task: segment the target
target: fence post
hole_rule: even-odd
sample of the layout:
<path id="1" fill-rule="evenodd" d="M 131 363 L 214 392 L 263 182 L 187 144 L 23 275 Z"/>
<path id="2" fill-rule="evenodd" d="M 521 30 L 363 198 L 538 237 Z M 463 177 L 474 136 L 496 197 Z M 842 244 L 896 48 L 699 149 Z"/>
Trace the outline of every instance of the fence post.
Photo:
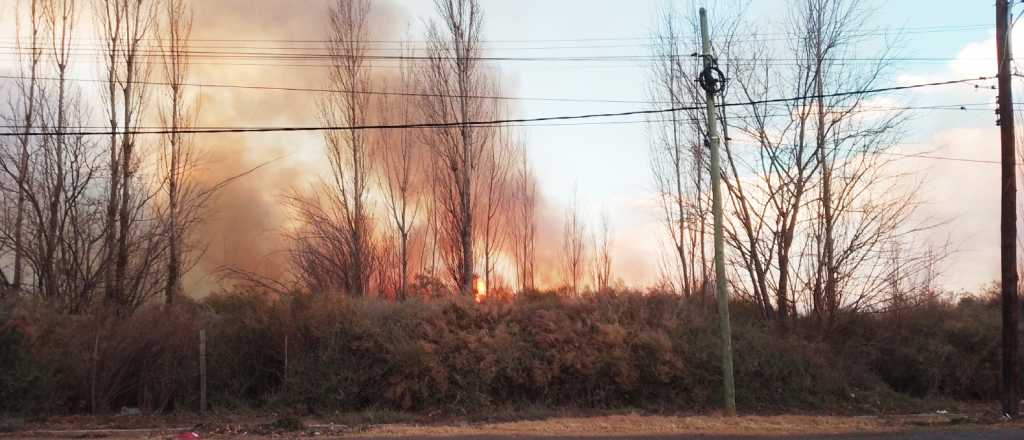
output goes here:
<path id="1" fill-rule="evenodd" d="M 199 335 L 199 345 L 200 379 L 200 413 L 205 414 L 207 410 L 207 374 L 206 351 L 207 340 L 205 328 L 201 328 Z"/>
<path id="2" fill-rule="evenodd" d="M 97 376 L 98 372 L 99 350 L 100 329 L 97 328 L 94 339 L 93 349 L 91 355 L 90 388 L 90 407 L 92 414 L 97 414 Z"/>
<path id="3" fill-rule="evenodd" d="M 286 392 L 287 390 L 288 383 L 289 363 L 289 338 L 288 334 L 285 334 L 284 339 L 284 361 L 283 382 L 283 386 Z"/>

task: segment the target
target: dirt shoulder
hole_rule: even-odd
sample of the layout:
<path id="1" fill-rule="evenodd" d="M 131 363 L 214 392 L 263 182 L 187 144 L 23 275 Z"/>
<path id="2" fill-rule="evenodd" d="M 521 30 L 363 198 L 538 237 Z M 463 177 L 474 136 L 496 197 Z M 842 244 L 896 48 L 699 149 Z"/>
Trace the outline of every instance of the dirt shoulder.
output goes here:
<path id="1" fill-rule="evenodd" d="M 395 437 L 518 436 L 597 437 L 620 436 L 703 435 L 719 436 L 833 434 L 894 432 L 932 428 L 970 427 L 976 429 L 984 425 L 979 421 L 962 416 L 934 415 L 890 417 L 844 417 L 822 416 L 746 416 L 731 418 L 715 416 L 681 416 L 616 415 L 610 416 L 579 418 L 560 418 L 537 421 L 528 421 L 456 426 L 431 426 L 385 425 L 373 427 L 362 433 L 360 437 Z"/>
<path id="2" fill-rule="evenodd" d="M 98 438 L 115 439 L 170 438 L 179 433 L 194 431 L 203 439 L 324 438 L 365 438 L 536 437 L 614 437 L 696 435 L 706 436 L 797 435 L 812 435 L 946 430 L 973 431 L 996 429 L 1019 429 L 1024 435 L 1024 423 L 1007 423 L 959 414 L 935 414 L 892 416 L 821 416 L 799 415 L 722 417 L 710 415 L 676 416 L 623 414 L 588 417 L 558 417 L 539 420 L 504 422 L 454 422 L 439 424 L 428 424 L 416 422 L 367 424 L 354 422 L 352 417 L 330 418 L 280 418 L 252 416 L 227 416 L 205 418 L 198 423 L 188 416 L 116 418 L 99 418 L 79 417 L 55 418 L 43 423 L 27 423 L 16 431 L 0 434 L 0 438 Z"/>

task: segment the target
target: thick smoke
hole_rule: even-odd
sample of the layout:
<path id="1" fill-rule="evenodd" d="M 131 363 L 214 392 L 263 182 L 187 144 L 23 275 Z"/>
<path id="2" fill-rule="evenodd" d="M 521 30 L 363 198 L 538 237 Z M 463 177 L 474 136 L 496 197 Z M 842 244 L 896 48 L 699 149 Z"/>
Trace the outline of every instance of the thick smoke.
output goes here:
<path id="1" fill-rule="evenodd" d="M 214 197 L 202 224 L 195 231 L 195 241 L 203 246 L 197 265 L 188 277 L 188 290 L 200 295 L 217 290 L 227 268 L 270 280 L 281 281 L 288 279 L 289 232 L 295 220 L 283 199 L 288 195 L 310 190 L 326 173 L 323 138 L 317 133 L 286 133 L 278 134 L 224 134 L 195 136 L 195 145 L 203 154 L 196 178 L 200 185 L 209 187 L 230 180 Z M 291 51 L 301 48 L 308 52 L 324 53 L 323 45 L 315 42 L 326 37 L 329 0 L 302 2 L 301 7 L 289 0 L 263 1 L 258 9 L 246 0 L 226 0 L 214 2 L 195 2 L 194 51 L 243 52 Z M 319 125 L 316 93 L 207 87 L 198 89 L 201 126 Z M 282 61 L 247 58 L 198 57 L 193 60 L 192 81 L 199 83 L 268 85 L 305 88 L 323 88 L 326 84 L 325 60 Z M 541 288 L 560 284 L 561 209 L 546 205 L 540 189 L 537 210 L 536 282 Z M 400 40 L 409 20 L 419 17 L 401 17 L 389 3 L 373 1 L 371 17 L 371 40 Z M 371 120 L 394 120 L 402 107 L 417 105 L 414 97 L 378 102 Z M 396 87 L 397 68 L 385 62 L 372 68 L 374 87 Z M 381 196 L 373 196 L 377 234 L 384 237 L 390 229 Z M 499 256 L 498 274 L 513 284 L 510 254 Z M 515 189 L 510 182 L 498 190 L 511 201 Z M 503 214 L 506 228 L 510 227 L 511 213 Z M 378 162 L 387 157 L 378 151 L 373 156 Z M 307 64 L 315 67 L 283 66 L 279 64 Z M 373 142 L 374 148 L 382 148 L 385 143 Z"/>
<path id="2" fill-rule="evenodd" d="M 283 237 L 290 218 L 281 201 L 284 194 L 301 187 L 323 171 L 318 157 L 322 152 L 319 136 L 296 134 L 219 134 L 195 136 L 194 142 L 202 157 L 195 177 L 201 186 L 209 187 L 231 181 L 216 193 L 207 210 L 204 222 L 196 230 L 196 241 L 204 247 L 197 266 L 189 276 L 190 291 L 201 294 L 215 289 L 225 269 L 236 269 L 269 279 L 280 280 L 286 276 L 287 240 Z M 305 2 L 300 6 L 289 0 L 263 1 L 258 8 L 244 0 L 225 0 L 213 2 L 195 2 L 195 19 L 193 31 L 193 51 L 246 52 L 287 51 L 292 47 L 315 48 L 315 43 L 290 43 L 283 40 L 316 40 L 324 38 L 326 1 Z M 315 101 L 310 93 L 209 87 L 198 89 L 199 126 L 244 126 L 311 125 L 316 123 Z M 196 57 L 193 61 L 192 79 L 195 83 L 268 85 L 307 88 L 323 87 L 324 68 L 275 66 L 286 62 L 253 58 Z"/>

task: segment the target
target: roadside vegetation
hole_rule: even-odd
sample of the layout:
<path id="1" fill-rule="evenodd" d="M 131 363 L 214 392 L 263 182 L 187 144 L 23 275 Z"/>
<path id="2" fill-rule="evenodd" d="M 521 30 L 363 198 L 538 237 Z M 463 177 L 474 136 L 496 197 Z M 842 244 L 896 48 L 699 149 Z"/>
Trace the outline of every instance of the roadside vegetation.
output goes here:
<path id="1" fill-rule="evenodd" d="M 288 296 L 236 291 L 212 296 L 200 302 L 183 302 L 170 309 L 148 305 L 126 319 L 106 319 L 102 313 L 69 317 L 31 300 L 4 303 L 0 315 L 0 370 L 0 412 L 67 414 L 139 408 L 144 412 L 193 411 L 199 406 L 198 334 L 201 327 L 208 331 L 208 395 L 214 411 L 267 410 L 315 414 L 372 410 L 463 414 L 487 412 L 496 408 L 635 409 L 654 411 L 699 411 L 717 408 L 721 383 L 716 318 L 710 305 L 659 292 L 612 292 L 573 298 L 542 292 L 521 294 L 511 299 L 489 298 L 480 303 L 458 297 L 402 301 L 303 294 Z M 892 413 L 956 401 L 991 400 L 998 396 L 998 306 L 988 295 L 953 302 L 933 299 L 902 310 L 842 317 L 824 327 L 810 318 L 793 320 L 787 328 L 759 319 L 755 305 L 734 303 L 737 398 L 741 411 L 859 413 Z"/>

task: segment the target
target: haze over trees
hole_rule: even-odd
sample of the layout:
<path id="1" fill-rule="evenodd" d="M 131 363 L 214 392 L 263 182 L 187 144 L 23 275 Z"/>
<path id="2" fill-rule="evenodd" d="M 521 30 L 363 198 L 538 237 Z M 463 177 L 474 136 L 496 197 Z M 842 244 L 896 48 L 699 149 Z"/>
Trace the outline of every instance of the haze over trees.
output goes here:
<path id="1" fill-rule="evenodd" d="M 475 0 L 438 0 L 421 45 L 403 44 L 389 74 L 380 73 L 374 3 L 366 0 L 334 0 L 326 11 L 323 88 L 311 102 L 320 125 L 339 128 L 321 131 L 326 173 L 305 186 L 279 189 L 293 221 L 280 234 L 288 238 L 288 275 L 272 280 L 239 268 L 227 268 L 233 278 L 282 293 L 298 291 L 405 299 L 443 285 L 469 296 L 497 288 L 510 292 L 563 286 L 574 295 L 616 286 L 610 217 L 605 212 L 598 221 L 572 203 L 558 227 L 544 215 L 545 203 L 528 158 L 528 142 L 516 126 L 473 123 L 513 115 L 502 94 L 500 73 L 485 61 L 483 7 Z M 167 305 L 186 294 L 183 280 L 209 244 L 193 232 L 209 215 L 218 190 L 248 173 L 211 183 L 202 176 L 206 134 L 191 133 L 203 116 L 193 72 L 192 5 L 186 0 L 22 0 L 16 9 L 19 76 L 8 89 L 10 134 L 2 140 L 3 238 L 5 291 L 46 298 L 73 314 L 104 304 L 124 315 L 161 295 Z M 855 0 L 795 2 L 779 28 L 793 37 L 780 46 L 755 36 L 776 28 L 753 21 L 740 1 L 715 11 L 715 55 L 729 82 L 719 117 L 723 132 L 729 282 L 740 296 L 756 305 L 764 319 L 782 322 L 806 314 L 826 324 L 840 313 L 883 309 L 930 292 L 936 264 L 946 250 L 920 246 L 919 233 L 930 225 L 910 223 L 916 208 L 915 177 L 896 171 L 885 151 L 900 140 L 907 115 L 901 110 L 873 109 L 867 94 L 833 92 L 869 89 L 891 81 L 896 45 L 876 46 L 865 64 L 838 61 L 863 51 L 861 28 L 872 22 L 871 8 Z M 650 121 L 649 155 L 656 196 L 671 257 L 662 269 L 660 286 L 684 296 L 706 299 L 715 280 L 710 271 L 708 170 L 703 113 L 699 86 L 693 21 L 666 2 L 655 32 L 648 92 L 654 106 L 693 109 L 660 113 Z M 91 83 L 69 80 L 69 69 L 93 54 L 100 65 L 101 81 Z M 556 251 L 537 253 L 538 234 L 558 236 Z M 406 128 L 357 129 L 365 125 L 441 124 Z M 107 133 L 88 136 L 79 129 L 98 122 Z M 781 93 L 806 99 L 762 104 Z M 76 52 L 74 41 L 93 41 L 89 54 Z M 164 129 L 159 135 L 144 133 L 151 124 Z"/>
<path id="2" fill-rule="evenodd" d="M 994 392 L 992 375 L 965 376 L 963 372 L 993 366 L 991 343 L 993 308 L 985 297 L 945 303 L 936 282 L 949 249 L 926 236 L 937 223 L 919 220 L 921 177 L 895 165 L 890 151 L 908 133 L 908 108 L 881 104 L 893 94 L 867 92 L 895 83 L 899 41 L 878 42 L 868 33 L 877 12 L 861 0 L 793 0 L 780 20 L 751 16 L 744 0 L 717 1 L 711 9 L 715 60 L 728 82 L 718 109 L 725 199 L 726 280 L 714 277 L 707 119 L 695 18 L 666 1 L 645 49 L 647 121 L 648 137 L 623 146 L 648 154 L 651 194 L 661 228 L 633 231 L 582 187 L 562 205 L 547 197 L 533 165 L 551 145 L 531 145 L 528 122 L 504 120 L 520 118 L 515 95 L 487 43 L 485 4 L 477 0 L 435 0 L 422 32 L 398 37 L 383 5 L 373 0 L 330 0 L 323 10 L 322 38 L 288 49 L 215 45 L 194 28 L 199 3 L 192 0 L 15 0 L 14 73 L 4 80 L 0 152 L 0 342 L 15 348 L 0 363 L 19 373 L 0 376 L 0 403 L 46 400 L 23 390 L 60 391 L 61 401 L 45 409 L 103 412 L 124 404 L 165 411 L 192 404 L 197 332 L 209 330 L 217 355 L 210 358 L 216 404 L 341 410 L 467 408 L 536 403 L 588 407 L 660 405 L 684 395 L 699 410 L 715 403 L 713 287 L 726 282 L 737 306 L 737 375 L 742 405 L 796 407 L 827 401 L 842 409 L 870 405 L 887 392 L 985 399 Z M 293 170 L 290 185 L 252 184 L 287 215 L 270 233 L 280 241 L 281 272 L 270 275 L 240 264 L 197 270 L 208 250 L 236 252 L 206 230 L 231 187 L 260 181 L 274 160 L 233 169 L 208 164 L 209 157 L 276 129 L 288 149 L 315 157 L 320 168 Z M 235 57 L 320 63 L 307 88 L 199 80 L 205 63 Z M 256 109 L 268 113 L 309 110 L 305 126 L 247 127 L 240 107 L 212 116 L 209 107 L 238 105 L 203 88 L 245 93 L 286 93 L 295 109 Z M 623 251 L 638 234 L 662 236 L 667 251 L 653 285 L 628 285 L 621 279 L 638 265 Z M 242 197 L 235 209 L 257 203 Z"/>

